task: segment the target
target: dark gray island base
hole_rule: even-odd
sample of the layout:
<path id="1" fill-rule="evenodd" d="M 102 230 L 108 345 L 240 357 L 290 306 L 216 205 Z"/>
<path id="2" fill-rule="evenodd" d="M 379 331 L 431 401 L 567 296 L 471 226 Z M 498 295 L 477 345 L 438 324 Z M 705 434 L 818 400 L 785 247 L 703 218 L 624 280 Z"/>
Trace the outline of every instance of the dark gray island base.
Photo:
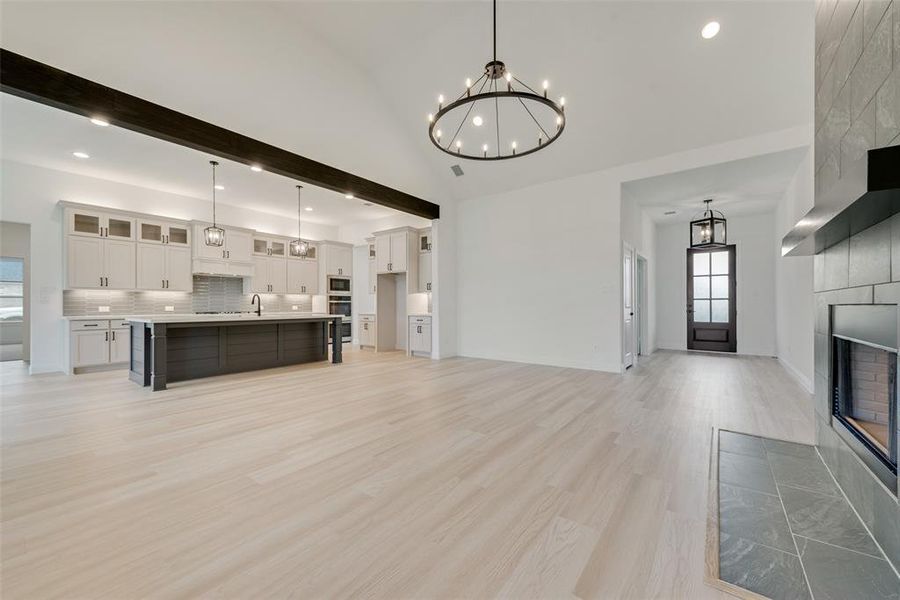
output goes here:
<path id="1" fill-rule="evenodd" d="M 269 315 L 222 318 L 188 315 L 184 317 L 129 318 L 131 332 L 130 379 L 143 386 L 151 386 L 153 391 L 164 390 L 168 383 L 218 375 L 327 360 L 329 323 L 335 323 L 334 331 L 340 331 L 341 315 L 327 315 L 298 317 Z M 341 336 L 335 336 L 332 345 L 332 363 L 342 363 Z"/>

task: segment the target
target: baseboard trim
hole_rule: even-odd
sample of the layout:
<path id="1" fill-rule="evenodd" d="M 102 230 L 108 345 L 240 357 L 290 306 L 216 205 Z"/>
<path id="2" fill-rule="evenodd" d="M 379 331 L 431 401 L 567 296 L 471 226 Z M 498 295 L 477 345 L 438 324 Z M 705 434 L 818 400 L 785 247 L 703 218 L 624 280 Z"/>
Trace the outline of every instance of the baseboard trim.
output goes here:
<path id="1" fill-rule="evenodd" d="M 778 361 L 793 378 L 810 394 L 814 394 L 814 387 L 813 382 L 792 365 L 781 357 L 777 357 Z"/>

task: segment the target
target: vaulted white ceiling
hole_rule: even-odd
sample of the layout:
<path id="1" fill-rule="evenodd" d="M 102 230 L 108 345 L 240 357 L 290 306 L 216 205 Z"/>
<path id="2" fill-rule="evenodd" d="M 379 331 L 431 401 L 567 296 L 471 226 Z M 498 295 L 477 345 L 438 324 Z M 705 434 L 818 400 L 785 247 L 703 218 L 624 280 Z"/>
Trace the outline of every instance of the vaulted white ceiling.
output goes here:
<path id="1" fill-rule="evenodd" d="M 2 38 L 6 48 L 434 201 L 478 196 L 748 136 L 808 124 L 812 117 L 813 57 L 813 2 L 534 2 L 500 1 L 498 55 L 520 79 L 537 84 L 549 78 L 552 92 L 566 95 L 568 126 L 558 143 L 532 156 L 498 163 L 468 163 L 440 153 L 427 141 L 425 115 L 435 110 L 437 94 L 458 94 L 466 77 L 477 78 L 490 56 L 490 3 L 457 0 L 438 2 L 80 2 L 3 2 Z M 701 40 L 699 29 L 712 18 L 722 23 L 721 33 L 713 40 Z M 466 175 L 454 177 L 448 167 L 459 163 Z"/>

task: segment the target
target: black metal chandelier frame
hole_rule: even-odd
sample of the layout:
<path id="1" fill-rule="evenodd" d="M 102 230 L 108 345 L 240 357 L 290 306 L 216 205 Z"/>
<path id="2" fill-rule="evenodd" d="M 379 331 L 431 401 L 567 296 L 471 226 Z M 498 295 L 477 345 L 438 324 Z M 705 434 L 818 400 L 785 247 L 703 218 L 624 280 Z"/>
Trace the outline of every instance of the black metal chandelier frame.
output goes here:
<path id="1" fill-rule="evenodd" d="M 483 74 L 471 85 L 466 84 L 466 89 L 453 101 L 447 105 L 439 104 L 438 112 L 429 118 L 428 136 L 433 145 L 443 152 L 454 156 L 471 160 L 492 161 L 523 157 L 547 147 L 559 138 L 565 129 L 566 119 L 563 99 L 558 102 L 548 97 L 546 88 L 542 95 L 508 72 L 504 63 L 496 58 L 497 21 L 496 16 L 496 0 L 493 0 L 493 60 L 487 63 Z M 517 100 L 537 126 L 540 132 L 535 146 L 518 151 L 517 142 L 513 142 L 509 154 L 503 154 L 501 144 L 500 115 L 499 100 L 509 98 Z M 494 101 L 496 144 L 495 152 L 490 154 L 483 147 L 480 155 L 463 151 L 461 144 L 454 145 L 464 124 L 468 121 L 469 115 L 480 100 Z M 439 126 L 442 119 L 452 112 L 468 105 L 465 114 L 445 145 L 442 140 L 443 133 Z M 527 103 L 536 103 L 549 107 L 556 115 L 555 131 L 549 132 L 535 116 Z M 513 81 L 520 85 L 524 89 L 514 89 Z M 501 89 L 501 78 L 507 89 Z M 479 91 L 471 93 L 477 86 Z"/>

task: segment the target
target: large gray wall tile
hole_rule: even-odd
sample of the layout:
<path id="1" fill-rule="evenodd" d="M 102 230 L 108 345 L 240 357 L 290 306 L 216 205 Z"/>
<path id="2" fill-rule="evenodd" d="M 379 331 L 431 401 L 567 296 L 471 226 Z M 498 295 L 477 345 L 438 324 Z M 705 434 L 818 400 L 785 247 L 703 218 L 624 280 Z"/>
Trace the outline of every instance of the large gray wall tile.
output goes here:
<path id="1" fill-rule="evenodd" d="M 830 290 L 845 288 L 849 286 L 849 240 L 845 240 L 825 250 L 825 289 Z"/>
<path id="2" fill-rule="evenodd" d="M 863 285 L 888 282 L 891 280 L 891 220 L 885 220 L 851 237 L 849 243 L 849 285 L 853 287 Z"/>
<path id="3" fill-rule="evenodd" d="M 796 549 L 781 502 L 778 496 L 753 491 L 720 483 L 719 490 L 719 525 L 720 531 L 787 552 L 795 553 Z"/>
<path id="4" fill-rule="evenodd" d="M 857 118 L 872 99 L 892 70 L 892 19 L 882 19 L 865 48 L 855 68 L 848 83 L 851 87 L 851 118 Z"/>
<path id="5" fill-rule="evenodd" d="M 886 10 L 891 5 L 891 0 L 862 0 L 863 16 L 863 38 L 866 43 L 870 39 Z"/>
<path id="6" fill-rule="evenodd" d="M 896 303 L 900 304 L 900 282 L 893 282 L 874 286 L 874 299 L 875 303 L 891 304 Z"/>
<path id="7" fill-rule="evenodd" d="M 898 57 L 897 62 L 891 74 L 879 89 L 875 99 L 875 117 L 874 121 L 875 143 L 879 148 L 889 145 L 894 138 L 900 133 L 900 57 Z M 896 1 L 900 4 L 900 0 Z"/>
<path id="8" fill-rule="evenodd" d="M 875 111 L 876 103 L 870 102 L 868 106 L 864 109 L 859 118 L 854 121 L 840 142 L 841 158 L 841 172 L 845 173 L 849 166 L 859 160 L 871 149 L 875 147 L 876 143 Z"/>
<path id="9" fill-rule="evenodd" d="M 845 84 L 862 53 L 863 47 L 864 23 L 864 13 L 863 6 L 867 0 L 863 0 L 853 14 L 852 18 L 836 53 L 834 61 L 834 77 L 835 93 L 839 92 Z"/>
<path id="10" fill-rule="evenodd" d="M 824 291 L 824 258 L 825 260 L 824 252 L 820 252 L 814 256 L 813 264 L 814 268 L 814 292 Z"/>

